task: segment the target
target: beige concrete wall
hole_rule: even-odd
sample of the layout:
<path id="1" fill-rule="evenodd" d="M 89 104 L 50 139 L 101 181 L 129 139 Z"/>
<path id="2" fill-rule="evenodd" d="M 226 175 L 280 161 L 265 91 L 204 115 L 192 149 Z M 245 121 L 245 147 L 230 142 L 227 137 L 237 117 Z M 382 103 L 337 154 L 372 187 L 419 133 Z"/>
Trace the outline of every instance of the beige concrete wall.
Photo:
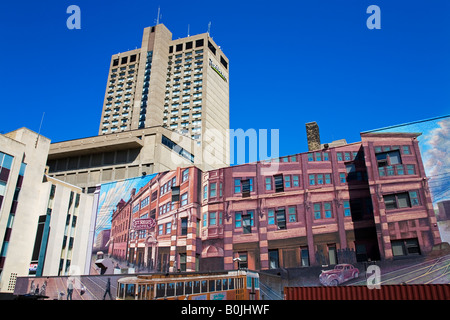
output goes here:
<path id="1" fill-rule="evenodd" d="M 25 156 L 24 161 L 27 165 L 19 197 L 14 221 L 5 262 L 0 281 L 0 292 L 11 291 L 10 280 L 15 276 L 27 276 L 33 249 L 39 214 L 40 214 L 36 208 L 39 208 L 39 188 L 42 182 L 48 152 L 50 145 L 50 140 L 42 136 L 37 141 L 38 135 L 30 130 L 23 128 L 4 135 L 24 144 L 23 155 Z M 18 157 L 14 159 L 14 170 L 21 166 L 22 158 L 17 153 Z M 11 185 L 7 187 L 15 189 L 15 186 Z M 4 232 L 1 236 L 1 241 L 3 241 Z"/>

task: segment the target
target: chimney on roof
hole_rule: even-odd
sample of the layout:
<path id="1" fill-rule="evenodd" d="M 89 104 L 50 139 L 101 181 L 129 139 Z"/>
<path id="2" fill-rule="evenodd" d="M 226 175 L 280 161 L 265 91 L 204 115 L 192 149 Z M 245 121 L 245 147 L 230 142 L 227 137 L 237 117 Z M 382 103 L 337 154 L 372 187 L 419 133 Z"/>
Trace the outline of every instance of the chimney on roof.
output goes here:
<path id="1" fill-rule="evenodd" d="M 308 145 L 308 149 L 309 151 L 321 149 L 320 135 L 319 130 L 318 124 L 314 121 L 315 122 L 310 122 L 305 124 L 306 128 L 307 139 Z"/>

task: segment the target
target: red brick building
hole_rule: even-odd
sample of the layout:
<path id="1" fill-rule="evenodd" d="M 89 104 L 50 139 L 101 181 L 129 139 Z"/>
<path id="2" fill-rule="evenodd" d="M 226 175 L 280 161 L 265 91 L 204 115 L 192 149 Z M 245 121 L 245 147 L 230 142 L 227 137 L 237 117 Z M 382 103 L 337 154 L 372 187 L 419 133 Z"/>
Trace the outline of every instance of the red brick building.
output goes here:
<path id="1" fill-rule="evenodd" d="M 277 159 L 219 169 L 203 173 L 202 186 L 202 217 L 201 236 L 203 245 L 201 265 L 208 269 L 232 269 L 237 267 L 237 263 L 252 269 L 264 269 L 282 267 L 296 267 L 394 258 L 400 256 L 428 253 L 440 239 L 422 162 L 415 134 L 388 134 L 362 133 L 362 142 L 320 149 Z"/>
<path id="2" fill-rule="evenodd" d="M 183 168 L 158 174 L 143 188 L 134 193 L 128 202 L 120 201 L 113 216 L 111 238 L 112 246 L 111 253 L 115 257 L 152 270 L 169 271 L 182 271 L 233 269 L 244 267 L 257 270 L 284 267 L 299 267 L 396 258 L 405 256 L 426 254 L 441 241 L 417 141 L 417 134 L 405 133 L 361 133 L 362 142 L 337 146 L 319 145 L 319 149 L 266 161 L 240 165 L 202 172 L 195 167 Z M 154 219 L 154 227 L 140 230 L 134 229 L 135 221 Z"/>
<path id="3" fill-rule="evenodd" d="M 112 228 L 110 244 L 110 255 L 118 261 L 124 261 L 148 270 L 171 271 L 178 269 L 185 270 L 195 270 L 198 259 L 196 259 L 196 245 L 197 213 L 199 209 L 198 197 L 199 183 L 201 172 L 195 166 L 157 174 L 149 183 L 136 192 L 133 188 L 130 198 L 126 204 L 122 199 L 117 205 L 117 209 L 113 212 L 112 221 Z M 137 227 L 137 222 L 145 222 L 150 224 L 141 227 Z"/>

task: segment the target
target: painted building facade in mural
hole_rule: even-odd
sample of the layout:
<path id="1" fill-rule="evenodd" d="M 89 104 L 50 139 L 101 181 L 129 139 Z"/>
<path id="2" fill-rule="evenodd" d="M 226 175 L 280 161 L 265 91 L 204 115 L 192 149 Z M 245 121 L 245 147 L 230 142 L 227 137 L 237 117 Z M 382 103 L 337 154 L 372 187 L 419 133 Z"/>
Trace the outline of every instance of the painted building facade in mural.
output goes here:
<path id="1" fill-rule="evenodd" d="M 99 190 L 99 205 L 92 260 L 91 274 L 106 274 L 130 272 L 161 272 L 215 270 L 231 270 L 244 267 L 254 270 L 316 266 L 383 260 L 427 254 L 441 241 L 417 138 L 419 133 L 393 133 L 369 132 L 361 134 L 361 142 L 326 148 L 275 159 L 202 172 L 195 167 L 182 168 L 149 176 L 102 185 Z"/>
<path id="2" fill-rule="evenodd" d="M 233 259 L 240 258 L 249 269 L 261 270 L 281 267 L 286 268 L 391 259 L 398 257 L 430 253 L 434 245 L 441 242 L 439 233 L 417 141 L 417 134 L 404 133 L 400 134 L 363 133 L 361 142 L 294 155 L 277 159 L 278 172 L 268 174 L 264 173 L 266 161 L 209 171 L 203 174 L 202 223 L 203 259 L 209 260 L 211 267 L 230 269 L 237 267 Z"/>
<path id="3" fill-rule="evenodd" d="M 262 299 L 282 299 L 283 283 L 296 286 L 366 285 L 371 275 L 367 266 L 374 265 L 380 268 L 381 284 L 396 284 L 449 283 L 448 210 L 449 197 L 448 166 L 449 116 L 428 121 L 361 133 L 361 142 L 331 146 L 322 145 L 320 149 L 278 158 L 203 172 L 194 166 L 101 185 L 96 191 L 97 205 L 89 276 L 75 277 L 55 277 L 18 279 L 17 294 L 43 291 L 51 299 L 98 299 L 115 297 L 118 281 L 130 273 L 148 274 L 245 269 L 267 271 L 260 279 Z"/>
<path id="4" fill-rule="evenodd" d="M 198 193 L 201 171 L 194 166 L 156 174 L 151 176 L 117 182 L 100 187 L 99 199 L 108 198 L 109 193 L 115 196 L 107 202 L 101 202 L 99 206 L 99 215 L 105 218 L 97 219 L 105 222 L 102 228 L 97 227 L 97 238 L 101 237 L 102 233 L 108 233 L 109 237 L 106 247 L 93 247 L 92 266 L 92 274 L 100 273 L 141 272 L 160 271 L 164 272 L 175 271 L 193 271 L 198 270 L 197 243 L 197 231 L 200 206 L 198 201 L 199 197 Z M 98 257 L 99 251 L 102 257 Z"/>
<path id="5" fill-rule="evenodd" d="M 423 162 L 427 181 L 430 192 L 434 210 L 436 214 L 438 222 L 437 222 L 443 242 L 450 242 L 450 159 L 449 155 L 450 149 L 450 115 L 440 117 L 387 127 L 370 131 L 371 132 L 418 132 L 423 133 L 417 139 Z"/>

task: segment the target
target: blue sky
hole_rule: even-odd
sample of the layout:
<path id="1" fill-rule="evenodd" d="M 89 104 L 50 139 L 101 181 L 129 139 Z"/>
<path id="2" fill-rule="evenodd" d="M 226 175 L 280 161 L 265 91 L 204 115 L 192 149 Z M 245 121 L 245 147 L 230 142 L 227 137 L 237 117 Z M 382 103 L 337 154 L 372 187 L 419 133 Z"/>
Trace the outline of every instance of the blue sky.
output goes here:
<path id="1" fill-rule="evenodd" d="M 360 141 L 359 132 L 449 114 L 450 110 L 450 0 L 419 1 L 349 0 L 267 1 L 143 1 L 139 0 L 117 1 L 58 0 L 54 1 L 26 1 L 2 3 L 0 14 L 0 55 L 2 63 L 0 82 L 2 121 L 0 131 L 4 133 L 24 126 L 37 131 L 44 111 L 45 116 L 41 133 L 55 142 L 97 135 L 111 54 L 140 47 L 143 28 L 154 25 L 159 5 L 162 13 L 161 21 L 171 30 L 174 39 L 186 36 L 189 23 L 191 35 L 206 32 L 211 20 L 211 35 L 230 60 L 230 126 L 234 129 L 280 129 L 280 156 L 307 151 L 305 122 L 318 121 L 322 143 L 344 138 L 349 142 Z M 81 30 L 70 30 L 66 28 L 67 6 L 75 4 L 81 8 Z M 367 7 L 374 4 L 381 8 L 381 30 L 370 30 L 366 27 Z"/>

